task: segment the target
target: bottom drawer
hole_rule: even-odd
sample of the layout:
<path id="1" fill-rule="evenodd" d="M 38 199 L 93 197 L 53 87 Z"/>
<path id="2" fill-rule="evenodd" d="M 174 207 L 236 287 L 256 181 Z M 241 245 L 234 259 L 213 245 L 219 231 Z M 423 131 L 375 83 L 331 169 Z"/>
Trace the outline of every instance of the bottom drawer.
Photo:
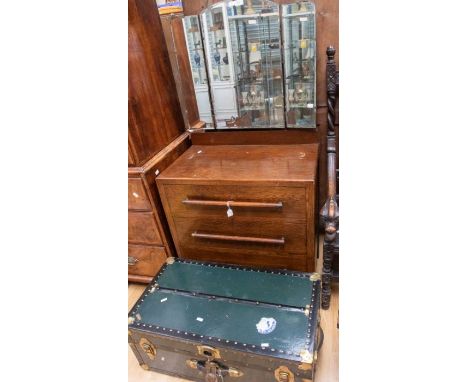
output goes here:
<path id="1" fill-rule="evenodd" d="M 129 244 L 128 249 L 128 273 L 134 275 L 149 276 L 154 277 L 166 260 L 166 253 L 164 247 L 160 247 L 137 245 L 133 245 Z"/>
<path id="2" fill-rule="evenodd" d="M 269 255 L 265 254 L 259 254 L 252 251 L 245 251 L 221 248 L 219 249 L 212 249 L 201 247 L 197 250 L 187 247 L 182 246 L 180 249 L 180 257 L 194 260 L 211 262 L 229 264 L 270 269 L 287 269 L 297 271 L 308 272 L 306 255 L 297 255 L 299 254 L 281 256 L 274 254 Z"/>

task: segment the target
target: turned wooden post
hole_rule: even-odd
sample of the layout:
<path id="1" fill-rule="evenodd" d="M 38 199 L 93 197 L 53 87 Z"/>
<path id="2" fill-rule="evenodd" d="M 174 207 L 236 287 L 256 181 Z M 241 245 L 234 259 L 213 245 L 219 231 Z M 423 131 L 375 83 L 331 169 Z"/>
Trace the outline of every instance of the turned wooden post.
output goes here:
<path id="1" fill-rule="evenodd" d="M 336 98 L 338 90 L 338 73 L 334 58 L 336 50 L 331 46 L 327 48 L 327 57 L 328 57 L 326 69 L 327 89 L 327 106 L 328 110 L 327 121 L 327 175 L 328 179 L 327 188 L 327 199 L 320 212 L 321 221 L 325 232 L 323 252 L 322 285 L 322 308 L 328 310 L 330 303 L 332 272 L 332 265 L 334 256 L 338 251 L 338 240 L 339 212 L 336 194 L 336 145 L 335 122 L 335 112 Z"/>

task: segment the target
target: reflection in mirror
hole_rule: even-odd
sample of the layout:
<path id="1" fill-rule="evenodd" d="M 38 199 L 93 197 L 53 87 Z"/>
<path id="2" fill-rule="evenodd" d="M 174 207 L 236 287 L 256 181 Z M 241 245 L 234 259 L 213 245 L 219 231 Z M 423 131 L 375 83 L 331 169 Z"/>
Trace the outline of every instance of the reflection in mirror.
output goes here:
<path id="1" fill-rule="evenodd" d="M 315 76 L 316 72 L 315 67 L 316 63 L 315 50 L 315 5 L 310 2 L 300 2 L 300 3 L 284 5 L 282 11 L 284 51 L 284 65 L 285 75 L 287 127 L 293 128 L 306 127 L 316 127 L 316 81 Z"/>
<path id="2" fill-rule="evenodd" d="M 263 0 L 250 0 L 246 1 L 229 1 L 227 10 L 229 23 L 229 30 L 232 42 L 232 49 L 235 73 L 236 98 L 239 111 L 239 116 L 236 120 L 232 121 L 232 125 L 238 127 L 259 128 L 284 127 L 283 79 L 282 74 L 280 25 L 279 20 L 279 7 L 274 2 Z"/>
<path id="3" fill-rule="evenodd" d="M 226 6 L 224 2 L 220 2 L 212 5 L 202 13 L 202 19 L 205 36 L 205 47 L 208 64 L 208 68 L 213 105 L 213 109 L 217 128 L 227 128 L 226 121 L 238 116 L 237 105 L 235 99 L 235 90 L 233 78 L 233 64 L 231 58 L 231 42 L 229 33 L 226 27 L 227 21 Z"/>
<path id="4" fill-rule="evenodd" d="M 186 16 L 184 19 L 184 27 L 187 47 L 195 90 L 195 94 L 199 112 L 200 120 L 206 123 L 206 129 L 214 128 L 208 83 L 206 68 L 205 56 L 201 31 L 198 16 Z"/>
<path id="5" fill-rule="evenodd" d="M 209 126 L 219 129 L 232 128 L 316 128 L 316 69 L 315 6 L 313 2 L 307 1 L 278 5 L 278 1 L 260 0 L 227 0 L 214 3 L 197 16 L 186 16 L 184 22 L 192 72 L 200 114 Z"/>

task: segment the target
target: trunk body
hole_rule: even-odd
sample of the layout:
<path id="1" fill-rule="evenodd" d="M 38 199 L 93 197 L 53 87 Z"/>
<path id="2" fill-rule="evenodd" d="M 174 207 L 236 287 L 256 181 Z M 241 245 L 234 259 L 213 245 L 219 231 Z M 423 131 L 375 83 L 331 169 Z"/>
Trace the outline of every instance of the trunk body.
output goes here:
<path id="1" fill-rule="evenodd" d="M 318 350 L 323 339 L 319 324 L 320 282 L 317 274 L 284 271 L 260 270 L 244 267 L 204 263 L 170 258 L 146 289 L 129 314 L 129 343 L 141 366 L 146 369 L 195 381 L 219 382 L 224 381 L 254 382 L 271 381 L 289 382 L 313 380 Z"/>

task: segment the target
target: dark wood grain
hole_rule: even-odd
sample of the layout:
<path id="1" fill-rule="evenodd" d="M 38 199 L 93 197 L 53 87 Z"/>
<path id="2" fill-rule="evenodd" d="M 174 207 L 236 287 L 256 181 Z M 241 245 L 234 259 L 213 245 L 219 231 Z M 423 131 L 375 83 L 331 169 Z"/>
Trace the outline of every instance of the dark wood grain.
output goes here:
<path id="1" fill-rule="evenodd" d="M 149 211 L 152 207 L 146 192 L 144 184 L 141 178 L 128 178 L 128 209 L 135 210 L 145 210 Z"/>
<path id="2" fill-rule="evenodd" d="M 317 99 L 318 107 L 317 120 L 319 124 L 319 131 L 321 147 L 320 158 L 320 172 L 319 176 L 320 192 L 320 206 L 325 202 L 327 195 L 327 155 L 326 151 L 327 133 L 327 117 L 328 113 L 327 106 L 327 88 L 326 69 L 327 57 L 325 53 L 328 46 L 333 45 L 339 52 L 339 0 L 316 0 L 317 52 Z M 339 55 L 337 54 L 335 58 L 337 65 L 339 64 Z"/>
<path id="3" fill-rule="evenodd" d="M 128 135 L 129 217 L 128 231 L 129 247 L 129 257 L 143 257 L 133 266 L 129 266 L 129 280 L 137 282 L 149 282 L 167 254 L 174 256 L 175 250 L 155 184 L 155 177 L 190 146 L 189 136 L 185 131 L 184 120 L 181 111 L 172 72 L 172 67 L 156 5 L 153 0 L 129 0 L 128 5 L 128 109 L 129 113 Z M 179 69 L 184 70 L 181 62 Z"/>
<path id="4" fill-rule="evenodd" d="M 178 218 L 174 219 L 178 240 L 181 246 L 186 246 L 198 251 L 202 251 L 206 248 L 232 248 L 241 251 L 247 250 L 256 251 L 259 253 L 294 254 L 298 254 L 304 257 L 306 256 L 306 224 L 287 220 L 277 221 L 271 221 L 265 220 L 260 222 L 253 218 L 244 218 L 235 216 L 231 218 L 210 218 L 200 219 Z M 211 235 L 229 236 L 228 237 L 260 238 L 276 240 L 284 239 L 284 244 L 276 246 L 262 246 L 263 243 L 257 240 L 234 240 L 228 241 L 227 239 L 219 238 L 222 242 L 218 242 L 215 240 L 201 240 L 192 233 Z M 182 257 L 191 257 L 186 254 Z M 279 241 L 275 244 L 281 244 Z"/>
<path id="5" fill-rule="evenodd" d="M 192 76 L 188 52 L 186 46 L 183 22 L 181 14 L 170 14 L 161 16 L 161 20 L 171 63 L 172 70 L 176 85 L 177 92 L 186 129 L 197 129 L 204 127 L 205 123 L 200 120 L 198 108 Z"/>
<path id="6" fill-rule="evenodd" d="M 219 263 L 234 264 L 244 266 L 249 266 L 266 269 L 284 269 L 302 271 L 307 268 L 307 262 L 305 257 L 296 255 L 283 255 L 264 253 L 260 253 L 256 251 L 240 251 L 236 249 L 224 248 L 222 252 L 219 249 L 203 248 L 203 251 L 199 251 L 197 254 L 197 260 L 202 261 L 206 261 Z"/>
<path id="7" fill-rule="evenodd" d="M 307 271 L 315 271 L 316 231 L 314 221 L 316 206 L 315 189 L 318 146 L 313 144 L 293 145 L 223 145 L 193 146 L 182 155 L 157 178 L 158 188 L 178 254 L 182 257 L 203 260 L 220 261 L 226 263 L 278 267 Z M 234 214 L 227 216 L 227 201 L 239 202 L 239 206 L 229 206 Z M 187 200 L 197 200 L 199 204 L 183 203 Z"/>
<path id="8" fill-rule="evenodd" d="M 155 179 L 158 173 L 167 167 L 190 146 L 189 134 L 185 132 L 173 141 L 148 161 L 141 166 L 128 168 L 129 184 L 129 220 L 129 256 L 138 248 L 140 253 L 148 253 L 152 256 L 145 255 L 145 260 L 140 266 L 145 265 L 145 269 L 151 266 L 151 274 L 158 267 L 161 261 L 161 256 L 156 256 L 155 253 L 162 253 L 162 249 L 165 255 L 175 256 L 176 252 L 156 187 Z M 144 276 L 134 272 L 139 272 L 138 266 L 129 266 L 128 280 L 136 282 L 151 282 L 151 276 Z M 132 243 L 144 243 L 145 245 L 136 245 Z M 132 193 L 137 192 L 138 198 Z M 155 236 L 161 238 L 155 240 Z"/>
<path id="9" fill-rule="evenodd" d="M 129 164 L 134 165 L 142 164 L 162 149 L 184 131 L 184 123 L 178 99 L 170 61 L 159 16 L 153 0 L 128 0 L 128 95 L 129 119 L 128 134 L 131 157 Z"/>
<path id="10" fill-rule="evenodd" d="M 154 277 L 166 260 L 167 256 L 164 248 L 162 247 L 151 246 L 135 245 L 130 244 L 128 248 L 129 263 L 128 268 L 128 272 L 133 275 L 148 276 Z"/>
<path id="11" fill-rule="evenodd" d="M 129 144 L 128 149 L 128 165 L 130 166 L 135 165 L 135 159 L 134 159 L 132 150 Z"/>
<path id="12" fill-rule="evenodd" d="M 319 137 L 317 131 L 309 129 L 276 129 L 272 130 L 251 130 L 211 131 L 206 131 L 194 132 L 191 137 L 192 141 L 194 145 L 230 145 L 234 144 L 239 145 L 267 145 L 302 144 L 311 144 L 319 142 Z"/>
<path id="13" fill-rule="evenodd" d="M 184 132 L 156 155 L 147 162 L 142 167 L 128 167 L 129 176 L 133 177 L 137 176 L 141 178 L 145 186 L 146 191 L 149 197 L 161 236 L 164 245 L 169 256 L 176 256 L 176 251 L 171 236 L 170 232 L 160 199 L 156 184 L 156 177 L 190 147 L 191 143 L 187 132 Z"/>
<path id="14" fill-rule="evenodd" d="M 129 242 L 134 243 L 152 244 L 161 245 L 162 242 L 153 213 L 151 212 L 128 212 L 128 238 Z"/>
<path id="15" fill-rule="evenodd" d="M 192 184 L 188 185 L 172 184 L 166 184 L 165 188 L 167 192 L 171 214 L 176 217 L 199 218 L 211 217 L 222 218 L 227 217 L 227 201 L 230 201 L 230 207 L 235 217 L 255 217 L 256 219 L 269 220 L 285 219 L 299 221 L 306 221 L 306 191 L 303 185 L 296 187 L 247 185 L 238 185 L 230 187 L 215 185 L 200 185 Z M 186 203 L 190 200 L 198 200 L 203 203 Z M 271 206 L 281 204 L 281 208 Z M 262 208 L 257 207 L 262 204 Z"/>
<path id="16" fill-rule="evenodd" d="M 128 277 L 128 281 L 131 282 L 138 283 L 142 283 L 146 284 L 151 282 L 153 278 L 154 277 L 149 276 L 145 276 L 137 275 L 129 273 Z"/>
<path id="17" fill-rule="evenodd" d="M 268 183 L 281 181 L 284 185 L 305 182 L 310 182 L 315 179 L 316 171 L 316 158 L 318 151 L 318 145 L 314 144 L 304 145 L 253 145 L 249 146 L 235 145 L 191 146 L 177 161 L 177 165 L 173 164 L 158 178 L 168 183 L 172 180 L 177 183 L 208 182 L 218 181 L 223 183 L 230 182 L 254 182 L 258 184 L 263 182 Z"/>
<path id="18" fill-rule="evenodd" d="M 183 0 L 183 4 L 184 12 L 185 15 L 195 15 L 199 14 L 210 5 L 215 3 L 219 1 L 215 0 Z"/>
<path id="19" fill-rule="evenodd" d="M 320 212 L 321 220 L 325 231 L 324 242 L 322 276 L 322 309 L 328 309 L 330 305 L 332 270 L 335 255 L 339 253 L 338 237 L 339 219 L 339 212 L 337 195 L 336 164 L 336 145 L 335 122 L 335 113 L 336 99 L 338 91 L 338 72 L 334 58 L 336 50 L 332 47 L 328 47 L 326 52 L 328 57 L 327 66 L 327 92 L 328 96 L 327 105 L 328 109 L 327 138 L 327 174 L 328 178 L 327 187 L 327 199 Z"/>

